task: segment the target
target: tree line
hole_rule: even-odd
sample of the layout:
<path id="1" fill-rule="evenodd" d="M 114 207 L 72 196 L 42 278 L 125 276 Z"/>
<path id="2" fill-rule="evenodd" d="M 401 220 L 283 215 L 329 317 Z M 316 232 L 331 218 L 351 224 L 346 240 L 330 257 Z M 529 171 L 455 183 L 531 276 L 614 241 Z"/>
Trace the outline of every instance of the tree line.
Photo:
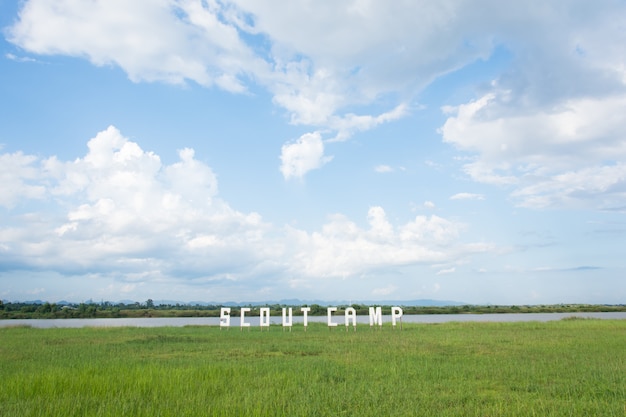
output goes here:
<path id="1" fill-rule="evenodd" d="M 66 318 L 122 318 L 145 317 L 219 317 L 221 308 L 226 305 L 176 304 L 155 304 L 151 298 L 144 302 L 124 303 L 114 303 L 106 301 L 98 303 L 91 301 L 80 303 L 20 302 L 9 302 L 0 300 L 0 319 L 43 319 Z M 626 305 L 582 304 L 559 304 L 555 305 L 471 305 L 449 306 L 401 306 L 405 315 L 424 314 L 460 314 L 531 313 L 607 312 L 626 312 Z M 300 305 L 270 304 L 262 306 L 249 304 L 244 306 L 231 306 L 231 316 L 238 316 L 241 307 L 247 307 L 251 309 L 247 316 L 258 314 L 259 308 L 264 307 L 269 307 L 271 316 L 280 316 L 283 308 L 293 307 L 293 315 L 301 315 L 300 307 L 311 307 L 309 315 L 314 316 L 322 316 L 327 314 L 326 307 L 318 304 Z M 337 314 L 341 314 L 346 308 L 351 307 L 355 309 L 358 315 L 369 315 L 369 307 L 375 307 L 379 305 L 350 304 L 337 306 Z M 381 305 L 384 314 L 390 314 L 391 306 Z"/>

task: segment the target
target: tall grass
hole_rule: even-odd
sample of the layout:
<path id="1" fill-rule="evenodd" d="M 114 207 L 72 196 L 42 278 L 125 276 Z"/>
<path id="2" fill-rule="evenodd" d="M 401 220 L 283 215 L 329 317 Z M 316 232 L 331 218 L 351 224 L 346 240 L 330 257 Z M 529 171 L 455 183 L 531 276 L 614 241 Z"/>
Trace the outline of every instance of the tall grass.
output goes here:
<path id="1" fill-rule="evenodd" d="M 404 326 L 402 330 L 385 326 L 382 330 L 370 330 L 366 325 L 348 333 L 341 327 L 330 330 L 321 324 L 311 324 L 307 333 L 299 326 L 288 332 L 277 326 L 261 333 L 260 328 L 220 330 L 216 327 L 39 329 L 25 328 L 0 328 L 0 416 L 430 416 L 622 416 L 626 415 L 626 320 L 569 320 L 544 323 L 454 323 Z"/>

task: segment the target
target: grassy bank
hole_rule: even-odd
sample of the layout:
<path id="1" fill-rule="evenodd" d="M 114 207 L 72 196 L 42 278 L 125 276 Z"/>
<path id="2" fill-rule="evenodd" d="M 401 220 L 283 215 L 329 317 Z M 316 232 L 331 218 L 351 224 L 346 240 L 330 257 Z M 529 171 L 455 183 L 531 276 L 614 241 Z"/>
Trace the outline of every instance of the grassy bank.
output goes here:
<path id="1" fill-rule="evenodd" d="M 0 299 L 0 319 L 50 319 L 73 318 L 130 318 L 153 317 L 220 317 L 220 305 L 177 305 L 165 304 L 155 305 L 151 299 L 144 303 L 122 304 L 124 303 L 113 304 L 109 302 L 94 303 L 66 304 L 61 305 L 46 303 L 26 302 L 4 303 Z M 468 305 L 446 306 L 402 306 L 405 315 L 452 314 L 463 314 L 540 313 L 608 312 L 626 312 L 626 305 L 576 304 L 560 304 L 556 305 Z M 269 307 L 272 316 L 281 316 L 283 308 L 292 307 L 294 315 L 302 315 L 300 308 L 305 306 L 295 305 L 272 304 L 263 306 L 257 305 L 248 305 L 251 310 L 250 315 L 259 315 L 259 307 Z M 337 305 L 339 315 L 347 306 L 355 309 L 358 315 L 368 315 L 370 306 L 362 304 Z M 306 305 L 310 308 L 308 316 L 326 316 L 328 307 L 317 304 Z M 383 314 L 391 314 L 391 305 L 382 305 Z M 232 307 L 231 316 L 238 316 L 240 311 L 240 307 Z"/>
<path id="2" fill-rule="evenodd" d="M 565 320 L 545 323 L 451 323 L 435 325 L 404 325 L 404 330 L 358 328 L 356 333 L 313 323 L 306 332 L 296 327 L 289 333 L 276 326 L 263 333 L 259 328 L 221 330 L 217 327 L 40 329 L 26 328 L 0 328 L 0 415 L 5 416 L 271 416 L 618 416 L 626 415 L 626 320 Z"/>

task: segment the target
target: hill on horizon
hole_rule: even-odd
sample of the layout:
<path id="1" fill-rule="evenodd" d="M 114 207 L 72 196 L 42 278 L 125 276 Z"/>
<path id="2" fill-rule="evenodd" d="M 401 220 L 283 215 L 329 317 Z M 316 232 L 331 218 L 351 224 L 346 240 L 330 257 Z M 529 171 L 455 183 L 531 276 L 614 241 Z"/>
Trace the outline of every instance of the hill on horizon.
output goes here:
<path id="1" fill-rule="evenodd" d="M 251 306 L 277 305 L 296 306 L 316 304 L 322 306 L 339 306 L 356 304 L 365 305 L 393 305 L 397 306 L 440 307 L 466 305 L 470 303 L 447 300 L 421 299 L 415 300 L 332 300 L 330 301 L 320 300 L 283 299 L 276 301 L 272 300 L 262 301 L 245 301 L 241 302 L 231 301 L 220 302 L 216 301 L 192 301 L 186 302 L 174 300 L 153 300 L 153 305 L 181 305 L 192 306 L 196 305 L 203 306 L 215 305 L 232 307 Z M 62 300 L 56 302 L 36 299 L 38 300 L 18 301 L 1 300 L 6 303 L 43 304 L 47 302 L 60 305 L 77 304 L 99 304 L 105 302 L 107 303 L 131 305 L 136 303 L 145 304 L 147 300 L 138 301 L 125 299 L 127 300 L 112 301 L 104 300 L 97 302 L 91 299 L 84 301 L 75 302 Z"/>

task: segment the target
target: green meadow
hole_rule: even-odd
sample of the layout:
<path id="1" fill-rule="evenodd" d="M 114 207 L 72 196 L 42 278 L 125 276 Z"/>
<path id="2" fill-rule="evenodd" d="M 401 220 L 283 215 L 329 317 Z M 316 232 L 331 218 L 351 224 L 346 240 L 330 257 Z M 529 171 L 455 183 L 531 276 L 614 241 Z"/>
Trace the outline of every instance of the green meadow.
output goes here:
<path id="1" fill-rule="evenodd" d="M 388 324 L 372 331 L 368 326 L 358 326 L 356 332 L 312 323 L 306 331 L 295 324 L 291 333 L 273 325 L 270 330 L 209 327 L 38 329 L 26 327 L 0 328 L 0 416 L 135 416 L 292 416 L 626 416 L 626 320 L 594 320 L 572 319 L 552 322 L 413 324 L 394 329 Z"/>

